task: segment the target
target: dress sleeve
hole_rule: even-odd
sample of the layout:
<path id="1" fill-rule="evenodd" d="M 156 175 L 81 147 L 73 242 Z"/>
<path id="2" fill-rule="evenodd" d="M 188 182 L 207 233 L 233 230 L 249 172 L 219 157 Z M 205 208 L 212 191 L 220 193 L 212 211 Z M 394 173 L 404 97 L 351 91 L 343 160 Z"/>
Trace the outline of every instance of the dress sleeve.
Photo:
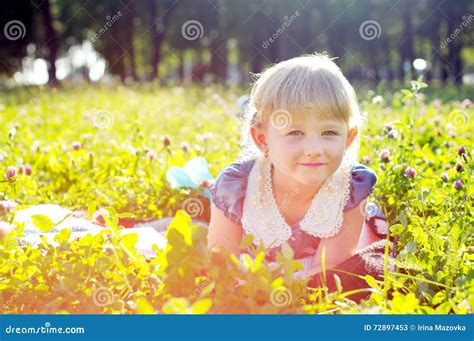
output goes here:
<path id="1" fill-rule="evenodd" d="M 235 222 L 240 223 L 242 216 L 243 203 L 245 196 L 247 187 L 248 177 L 255 160 L 249 160 L 245 161 L 241 161 L 230 164 L 220 173 L 216 181 L 211 188 L 211 198 L 214 205 L 224 213 L 226 217 Z"/>
<path id="2" fill-rule="evenodd" d="M 377 181 L 377 176 L 373 170 L 361 164 L 356 164 L 352 169 L 350 191 L 350 195 L 347 203 L 344 210 L 349 210 L 359 205 L 363 201 L 373 192 L 374 186 Z"/>
<path id="3" fill-rule="evenodd" d="M 345 208 L 345 210 L 348 210 L 358 206 L 363 201 L 372 193 L 377 180 L 377 176 L 373 170 L 363 165 L 359 164 L 353 167 L 350 192 L 350 196 Z M 387 222 L 386 224 L 387 219 L 383 212 L 378 207 L 375 203 L 368 201 L 366 207 L 366 212 L 365 221 L 373 232 L 379 237 L 384 238 L 388 233 Z"/>

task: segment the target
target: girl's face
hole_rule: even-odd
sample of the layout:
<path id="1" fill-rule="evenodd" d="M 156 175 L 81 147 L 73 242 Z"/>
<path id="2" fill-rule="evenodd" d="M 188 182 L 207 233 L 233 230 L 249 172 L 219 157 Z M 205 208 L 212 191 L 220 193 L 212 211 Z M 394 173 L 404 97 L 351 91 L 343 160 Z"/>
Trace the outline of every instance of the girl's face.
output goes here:
<path id="1" fill-rule="evenodd" d="M 257 143 L 260 141 L 267 145 L 270 160 L 274 166 L 275 174 L 281 179 L 293 180 L 304 185 L 319 186 L 338 169 L 343 159 L 344 153 L 353 141 L 357 134 L 357 128 L 348 129 L 347 125 L 342 121 L 330 119 L 320 119 L 311 118 L 301 121 L 292 122 L 288 127 L 280 127 L 269 122 L 264 130 L 255 131 L 251 132 Z"/>

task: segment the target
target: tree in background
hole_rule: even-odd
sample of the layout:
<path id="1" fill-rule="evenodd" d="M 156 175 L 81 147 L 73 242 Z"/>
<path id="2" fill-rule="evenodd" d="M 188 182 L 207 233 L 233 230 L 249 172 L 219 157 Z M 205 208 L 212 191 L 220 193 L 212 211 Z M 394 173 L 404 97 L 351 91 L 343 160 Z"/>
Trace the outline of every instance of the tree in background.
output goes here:
<path id="1" fill-rule="evenodd" d="M 154 0 L 138 1 L 92 0 L 83 3 L 71 0 L 43 0 L 37 4 L 28 0 L 23 0 L 10 4 L 0 3 L 0 17 L 4 31 L 9 22 L 19 23 L 20 35 L 18 39 L 8 39 L 4 32 L 0 38 L 0 72 L 5 79 L 21 68 L 28 46 L 35 46 L 34 53 L 36 57 L 45 59 L 48 63 L 49 83 L 57 84 L 55 61 L 66 53 L 70 47 L 89 40 L 107 63 L 107 73 L 116 76 L 123 82 L 150 81 L 160 80 L 161 84 L 183 82 L 187 67 L 192 69 L 189 81 L 226 83 L 229 69 L 236 66 L 241 75 L 258 72 L 273 63 L 306 53 L 327 51 L 330 55 L 338 57 L 338 63 L 349 77 L 360 82 L 396 81 L 403 82 L 412 76 L 412 62 L 416 57 L 428 60 L 428 69 L 424 71 L 428 78 L 461 85 L 463 74 L 474 71 L 468 62 L 473 54 L 474 2 L 466 0 L 451 2 L 439 0 L 408 1 L 382 1 L 302 0 L 298 1 L 276 0 Z M 360 30 L 362 24 L 375 21 L 377 26 L 375 37 L 363 37 Z M 186 31 L 192 25 L 197 36 L 190 36 Z M 241 76 L 245 84 L 251 79 Z"/>

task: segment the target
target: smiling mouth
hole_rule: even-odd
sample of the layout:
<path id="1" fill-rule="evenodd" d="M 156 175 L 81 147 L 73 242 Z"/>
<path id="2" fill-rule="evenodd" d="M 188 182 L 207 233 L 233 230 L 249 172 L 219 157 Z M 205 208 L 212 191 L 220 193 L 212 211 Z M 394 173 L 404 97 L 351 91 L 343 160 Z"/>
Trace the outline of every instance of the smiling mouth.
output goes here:
<path id="1" fill-rule="evenodd" d="M 316 168 L 319 167 L 326 165 L 323 163 L 301 163 L 301 165 L 308 167 Z"/>

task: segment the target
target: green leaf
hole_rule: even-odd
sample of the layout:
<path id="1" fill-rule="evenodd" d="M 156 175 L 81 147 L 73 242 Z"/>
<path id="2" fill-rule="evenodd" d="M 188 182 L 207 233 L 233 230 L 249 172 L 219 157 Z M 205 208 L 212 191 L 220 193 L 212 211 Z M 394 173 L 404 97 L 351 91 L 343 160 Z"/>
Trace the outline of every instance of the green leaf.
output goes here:
<path id="1" fill-rule="evenodd" d="M 438 305 L 446 299 L 446 292 L 444 291 L 438 291 L 433 297 L 431 301 L 431 304 L 434 306 Z"/>
<path id="2" fill-rule="evenodd" d="M 245 235 L 244 235 L 241 241 L 240 246 L 241 249 L 245 249 L 252 245 L 252 244 L 254 240 L 254 236 L 251 234 L 247 234 Z"/>
<path id="3" fill-rule="evenodd" d="M 196 302 L 192 305 L 192 313 L 195 314 L 206 314 L 212 306 L 212 300 L 209 298 L 204 298 L 206 299 L 202 299 Z"/>
<path id="4" fill-rule="evenodd" d="M 382 291 L 380 287 L 374 277 L 370 275 L 366 275 L 365 274 L 364 279 L 367 283 L 368 284 L 373 288 L 377 289 L 378 291 Z"/>
<path id="5" fill-rule="evenodd" d="M 252 268 L 252 259 L 248 254 L 244 253 L 243 255 L 242 253 L 243 265 L 244 269 L 249 270 Z"/>
<path id="6" fill-rule="evenodd" d="M 119 219 L 117 211 L 112 207 L 107 207 L 106 210 L 107 210 L 109 214 L 109 218 L 105 217 L 104 218 L 110 227 L 117 227 Z"/>
<path id="7" fill-rule="evenodd" d="M 405 213 L 402 211 L 400 211 L 399 214 L 399 219 L 403 226 L 406 228 L 408 224 L 407 225 L 407 221 Z"/>
<path id="8" fill-rule="evenodd" d="M 285 242 L 282 246 L 281 248 L 282 254 L 286 259 L 293 259 L 294 253 L 293 249 L 291 248 L 289 244 Z"/>
<path id="9" fill-rule="evenodd" d="M 405 227 L 403 225 L 399 224 L 395 224 L 390 227 L 390 231 L 395 235 L 398 235 L 402 233 L 405 229 Z"/>
<path id="10" fill-rule="evenodd" d="M 67 242 L 71 236 L 72 230 L 68 228 L 63 228 L 54 238 L 54 240 L 60 244 L 63 244 Z"/>
<path id="11" fill-rule="evenodd" d="M 416 251 L 417 245 L 416 241 L 413 241 L 413 240 L 409 242 L 405 247 L 405 251 L 408 253 L 412 253 Z"/>
<path id="12" fill-rule="evenodd" d="M 418 199 L 414 199 L 410 201 L 410 205 L 413 206 L 417 207 L 421 212 L 423 208 L 423 203 L 419 200 Z"/>
<path id="13" fill-rule="evenodd" d="M 128 233 L 130 234 L 126 234 L 121 237 L 120 240 L 126 247 L 130 249 L 134 248 L 138 240 L 138 233 Z"/>
<path id="14" fill-rule="evenodd" d="M 279 278 L 274 279 L 271 284 L 271 288 L 274 289 L 279 287 L 284 286 L 284 279 L 281 277 L 277 277 Z"/>
<path id="15" fill-rule="evenodd" d="M 117 216 L 120 218 L 135 218 L 136 216 L 135 214 L 127 212 L 122 212 L 124 213 L 121 213 Z"/>
<path id="16" fill-rule="evenodd" d="M 176 232 L 182 235 L 184 241 L 186 245 L 192 246 L 192 245 L 191 220 L 188 214 L 181 210 L 176 213 L 175 217 L 170 224 L 167 230 L 166 234 L 166 238 L 168 238 L 168 235 L 172 233 L 172 232 Z"/>
<path id="17" fill-rule="evenodd" d="M 421 85 L 416 81 L 411 81 L 412 90 L 416 92 L 421 88 Z"/>
<path id="18" fill-rule="evenodd" d="M 419 305 L 419 302 L 414 293 L 409 292 L 406 296 L 398 292 L 394 292 L 394 297 L 391 302 L 392 306 L 393 309 L 398 312 L 402 312 L 404 313 L 411 312 L 416 309 Z"/>
<path id="19" fill-rule="evenodd" d="M 372 299 L 376 302 L 376 305 L 381 306 L 383 305 L 384 297 L 382 296 L 378 293 L 377 292 L 373 292 L 370 297 Z"/>
<path id="20" fill-rule="evenodd" d="M 333 274 L 334 279 L 336 286 L 338 292 L 342 292 L 342 288 L 341 281 L 340 277 L 336 274 Z"/>
<path id="21" fill-rule="evenodd" d="M 140 314 L 155 314 L 155 311 L 153 307 L 145 298 L 141 297 L 137 299 L 137 312 Z"/>
<path id="22" fill-rule="evenodd" d="M 93 218 L 95 211 L 96 213 L 97 207 L 97 203 L 96 201 L 92 201 L 89 205 L 87 210 L 88 212 L 89 218 Z"/>
<path id="23" fill-rule="evenodd" d="M 450 302 L 446 301 L 442 303 L 435 309 L 435 310 L 437 314 L 447 314 L 451 311 L 451 307 Z"/>
<path id="24" fill-rule="evenodd" d="M 31 219 L 34 225 L 43 232 L 48 232 L 54 227 L 53 223 L 49 217 L 44 215 L 37 214 L 31 216 Z"/>
<path id="25" fill-rule="evenodd" d="M 188 302 L 185 298 L 180 298 L 172 297 L 167 301 L 163 304 L 162 309 L 163 313 L 168 314 L 182 314 L 187 312 L 188 308 Z"/>
<path id="26" fill-rule="evenodd" d="M 405 95 L 402 99 L 403 102 L 406 102 L 414 97 L 413 96 L 412 94 L 410 95 Z"/>

